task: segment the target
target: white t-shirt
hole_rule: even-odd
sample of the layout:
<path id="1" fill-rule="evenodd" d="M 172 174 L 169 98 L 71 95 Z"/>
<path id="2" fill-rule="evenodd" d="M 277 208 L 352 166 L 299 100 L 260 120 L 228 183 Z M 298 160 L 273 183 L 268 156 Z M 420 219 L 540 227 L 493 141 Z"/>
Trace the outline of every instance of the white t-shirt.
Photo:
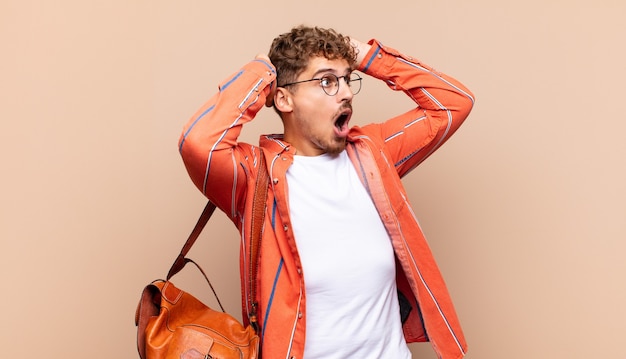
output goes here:
<path id="1" fill-rule="evenodd" d="M 388 358 L 393 359 L 412 358 L 402 333 L 395 279 L 395 260 L 390 240 L 371 199 L 360 180 L 345 151 L 338 156 L 324 155 L 314 157 L 296 156 L 287 174 L 291 220 L 303 269 L 306 294 L 306 339 L 304 359 Z"/>

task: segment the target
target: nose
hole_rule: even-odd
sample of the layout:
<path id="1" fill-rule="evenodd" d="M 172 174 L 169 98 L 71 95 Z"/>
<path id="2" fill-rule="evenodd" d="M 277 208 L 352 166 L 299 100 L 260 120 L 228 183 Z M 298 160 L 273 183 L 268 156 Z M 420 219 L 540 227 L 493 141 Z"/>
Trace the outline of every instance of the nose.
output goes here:
<path id="1" fill-rule="evenodd" d="M 354 96 L 354 95 L 345 77 L 340 77 L 339 80 L 338 84 L 339 88 L 338 89 L 338 93 L 336 97 L 338 98 L 340 102 L 348 100 L 349 102 Z"/>

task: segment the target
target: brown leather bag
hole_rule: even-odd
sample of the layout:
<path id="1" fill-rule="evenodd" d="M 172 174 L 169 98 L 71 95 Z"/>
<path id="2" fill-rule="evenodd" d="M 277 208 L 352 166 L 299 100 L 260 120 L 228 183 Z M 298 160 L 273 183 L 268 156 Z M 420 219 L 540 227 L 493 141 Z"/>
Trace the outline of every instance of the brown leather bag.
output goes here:
<path id="1" fill-rule="evenodd" d="M 135 322 L 137 329 L 137 342 L 140 359 L 228 359 L 232 358 L 243 359 L 255 359 L 260 357 L 258 326 L 256 315 L 256 272 L 268 185 L 268 176 L 261 150 L 260 169 L 254 196 L 250 255 L 249 296 L 247 300 L 250 307 L 249 325 L 245 327 L 233 317 L 225 312 L 218 298 L 218 303 L 222 312 L 213 310 L 191 295 L 178 288 L 169 280 L 189 262 L 197 266 L 217 298 L 215 291 L 208 278 L 200 266 L 186 256 L 216 208 L 210 201 L 206 206 L 193 230 L 168 273 L 166 280 L 156 280 L 145 287 L 136 311 Z"/>

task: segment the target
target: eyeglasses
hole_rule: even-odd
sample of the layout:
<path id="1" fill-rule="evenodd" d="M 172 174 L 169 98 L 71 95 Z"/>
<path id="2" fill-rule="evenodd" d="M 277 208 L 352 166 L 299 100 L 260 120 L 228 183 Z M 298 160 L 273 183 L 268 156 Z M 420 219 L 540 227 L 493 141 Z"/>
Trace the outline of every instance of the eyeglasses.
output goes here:
<path id="1" fill-rule="evenodd" d="M 319 81 L 319 83 L 325 93 L 330 96 L 334 96 L 338 93 L 339 87 L 339 79 L 344 79 L 344 80 L 354 95 L 358 94 L 361 88 L 361 76 L 356 73 L 352 73 L 344 76 L 337 76 L 333 74 L 327 74 L 319 78 L 315 78 L 307 80 L 298 81 L 282 85 L 277 87 L 284 87 L 312 81 Z"/>

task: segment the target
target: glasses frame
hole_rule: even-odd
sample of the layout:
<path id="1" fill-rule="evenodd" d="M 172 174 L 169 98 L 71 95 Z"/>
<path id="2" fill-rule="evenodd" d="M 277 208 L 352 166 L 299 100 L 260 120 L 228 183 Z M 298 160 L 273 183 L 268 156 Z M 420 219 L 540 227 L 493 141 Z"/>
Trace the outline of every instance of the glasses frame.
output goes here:
<path id="1" fill-rule="evenodd" d="M 290 83 L 285 84 L 277 87 L 285 87 L 298 84 L 315 81 L 320 81 L 320 86 L 323 90 L 328 96 L 335 96 L 339 91 L 340 83 L 339 79 L 343 79 L 346 84 L 351 90 L 352 94 L 355 95 L 359 93 L 362 87 L 362 78 L 357 72 L 353 72 L 343 76 L 338 76 L 332 73 L 326 74 L 321 77 L 298 81 Z M 322 81 L 329 77 L 333 77 L 336 78 L 337 86 L 334 93 L 328 93 L 327 88 L 322 85 Z M 358 83 L 358 88 L 355 92 L 350 83 L 354 83 L 356 80 Z M 352 78 L 354 76 L 357 78 Z"/>

